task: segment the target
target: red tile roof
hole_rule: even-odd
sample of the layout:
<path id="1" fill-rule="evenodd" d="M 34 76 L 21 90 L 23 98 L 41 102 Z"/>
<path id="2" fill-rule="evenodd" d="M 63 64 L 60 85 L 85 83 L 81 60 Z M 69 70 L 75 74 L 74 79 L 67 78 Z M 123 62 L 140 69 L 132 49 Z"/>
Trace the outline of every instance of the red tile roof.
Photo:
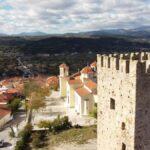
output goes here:
<path id="1" fill-rule="evenodd" d="M 95 61 L 89 65 L 92 67 L 96 67 L 97 66 L 97 62 Z"/>
<path id="2" fill-rule="evenodd" d="M 85 67 L 81 70 L 81 73 L 87 74 L 91 74 L 94 73 L 91 68 L 92 67 L 87 66 Z"/>
<path id="3" fill-rule="evenodd" d="M 55 85 L 53 84 L 58 85 L 59 81 L 57 76 L 52 76 L 48 78 L 47 77 L 46 83 L 49 85 Z"/>
<path id="4" fill-rule="evenodd" d="M 13 97 L 11 95 L 7 95 L 5 92 L 5 94 L 1 94 L 0 97 L 0 102 L 5 103 L 6 103 L 12 99 Z"/>
<path id="5" fill-rule="evenodd" d="M 79 79 L 71 79 L 73 80 L 69 80 L 69 84 L 82 84 L 82 81 Z"/>
<path id="6" fill-rule="evenodd" d="M 0 108 L 0 119 L 4 117 L 9 114 L 11 114 L 11 111 L 8 109 L 4 108 Z"/>
<path id="7" fill-rule="evenodd" d="M 14 88 L 10 89 L 9 89 L 5 92 L 8 94 L 14 94 L 18 93 L 18 90 Z"/>
<path id="8" fill-rule="evenodd" d="M 97 84 L 91 80 L 87 81 L 87 83 L 86 81 L 85 86 L 91 90 L 92 90 L 97 88 Z"/>
<path id="9" fill-rule="evenodd" d="M 76 91 L 78 94 L 79 95 L 82 97 L 88 96 L 90 93 L 86 88 L 82 87 L 77 89 L 76 90 Z"/>

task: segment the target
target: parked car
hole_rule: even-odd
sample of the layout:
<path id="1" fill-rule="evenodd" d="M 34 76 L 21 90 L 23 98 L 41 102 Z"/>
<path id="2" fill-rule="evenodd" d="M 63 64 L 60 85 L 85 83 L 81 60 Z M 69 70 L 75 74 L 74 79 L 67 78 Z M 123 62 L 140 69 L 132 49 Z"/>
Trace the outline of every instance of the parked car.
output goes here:
<path id="1" fill-rule="evenodd" d="M 4 140 L 0 140 L 0 148 L 4 146 Z"/>

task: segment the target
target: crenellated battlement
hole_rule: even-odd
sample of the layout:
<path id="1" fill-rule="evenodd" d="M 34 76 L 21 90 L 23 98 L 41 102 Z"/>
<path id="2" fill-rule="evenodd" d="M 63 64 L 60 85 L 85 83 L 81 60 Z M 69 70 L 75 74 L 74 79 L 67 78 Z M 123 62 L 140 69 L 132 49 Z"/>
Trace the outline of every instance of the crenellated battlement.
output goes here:
<path id="1" fill-rule="evenodd" d="M 150 150 L 150 134 L 149 130 L 150 126 L 150 110 L 149 112 L 150 104 L 150 52 L 141 52 L 139 53 L 131 53 L 117 54 L 119 53 L 109 54 L 97 55 L 97 77 L 98 85 L 97 89 L 98 97 L 98 124 L 97 122 L 98 130 L 98 150 L 120 150 L 118 149 L 126 150 L 124 149 L 133 150 Z"/>
<path id="2" fill-rule="evenodd" d="M 106 54 L 100 55 L 99 53 L 97 56 L 98 64 L 100 68 L 105 69 L 105 68 L 107 69 L 116 70 L 116 72 L 128 73 L 137 73 L 137 71 L 139 72 L 146 73 L 150 73 L 150 52 L 141 52 L 137 53 L 130 53 L 118 54 L 119 53 L 108 54 L 110 55 Z"/>

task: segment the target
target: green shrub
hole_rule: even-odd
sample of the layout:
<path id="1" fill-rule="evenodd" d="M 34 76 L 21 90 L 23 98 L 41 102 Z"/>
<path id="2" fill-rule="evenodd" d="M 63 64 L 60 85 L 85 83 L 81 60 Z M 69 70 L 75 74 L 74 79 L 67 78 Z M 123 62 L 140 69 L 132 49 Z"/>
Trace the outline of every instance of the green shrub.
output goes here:
<path id="1" fill-rule="evenodd" d="M 17 98 L 15 98 L 11 101 L 9 101 L 7 105 L 8 105 L 8 108 L 10 108 L 12 113 L 13 114 L 14 114 L 18 111 L 21 106 L 21 99 Z"/>
<path id="2" fill-rule="evenodd" d="M 23 142 L 22 138 L 19 142 L 18 140 L 15 147 L 15 150 L 26 150 L 26 144 L 24 140 Z"/>
<path id="3" fill-rule="evenodd" d="M 42 120 L 38 123 L 38 127 L 41 128 L 49 128 L 51 125 L 51 121 L 46 120 Z"/>
<path id="4" fill-rule="evenodd" d="M 57 118 L 52 122 L 50 130 L 51 131 L 54 133 L 57 132 L 68 129 L 72 127 L 71 122 L 69 122 L 69 120 L 67 116 L 60 118 L 58 115 L 58 118 Z"/>
<path id="5" fill-rule="evenodd" d="M 32 130 L 32 125 L 31 124 L 27 124 L 24 128 L 19 134 L 20 140 L 16 143 L 15 150 L 26 150 L 28 145 L 27 145 L 31 136 Z"/>
<path id="6" fill-rule="evenodd" d="M 27 124 L 24 128 L 24 130 L 23 130 L 19 133 L 19 137 L 21 137 L 23 141 L 28 142 L 30 138 L 32 131 L 32 125 L 31 124 Z"/>
<path id="7" fill-rule="evenodd" d="M 59 116 L 55 119 L 53 120 L 55 121 L 51 121 L 53 122 L 46 120 L 48 121 L 44 120 L 39 122 L 38 127 L 41 128 L 49 128 L 49 131 L 54 133 L 57 132 L 68 129 L 72 127 L 71 122 L 69 122 L 69 120 L 67 116 L 60 118 L 60 116 Z"/>

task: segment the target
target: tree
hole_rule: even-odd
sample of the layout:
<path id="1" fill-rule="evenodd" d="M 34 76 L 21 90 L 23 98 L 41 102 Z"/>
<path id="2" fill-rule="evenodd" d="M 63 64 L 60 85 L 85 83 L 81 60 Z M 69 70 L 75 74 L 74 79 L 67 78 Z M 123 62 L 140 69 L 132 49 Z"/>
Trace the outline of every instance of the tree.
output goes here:
<path id="1" fill-rule="evenodd" d="M 19 109 L 21 106 L 21 100 L 19 98 L 15 98 L 9 102 L 8 103 L 7 105 L 9 106 L 7 107 L 11 109 L 11 113 L 14 115 Z"/>
<path id="2" fill-rule="evenodd" d="M 49 91 L 48 87 L 44 86 L 42 86 L 37 82 L 34 80 L 30 80 L 29 82 L 25 83 L 24 88 L 24 95 L 26 96 L 27 102 L 26 107 L 27 105 L 27 110 L 29 110 L 28 123 L 31 121 L 32 117 L 32 110 L 38 110 L 40 108 L 45 106 L 45 96 L 48 96 L 49 95 Z"/>

